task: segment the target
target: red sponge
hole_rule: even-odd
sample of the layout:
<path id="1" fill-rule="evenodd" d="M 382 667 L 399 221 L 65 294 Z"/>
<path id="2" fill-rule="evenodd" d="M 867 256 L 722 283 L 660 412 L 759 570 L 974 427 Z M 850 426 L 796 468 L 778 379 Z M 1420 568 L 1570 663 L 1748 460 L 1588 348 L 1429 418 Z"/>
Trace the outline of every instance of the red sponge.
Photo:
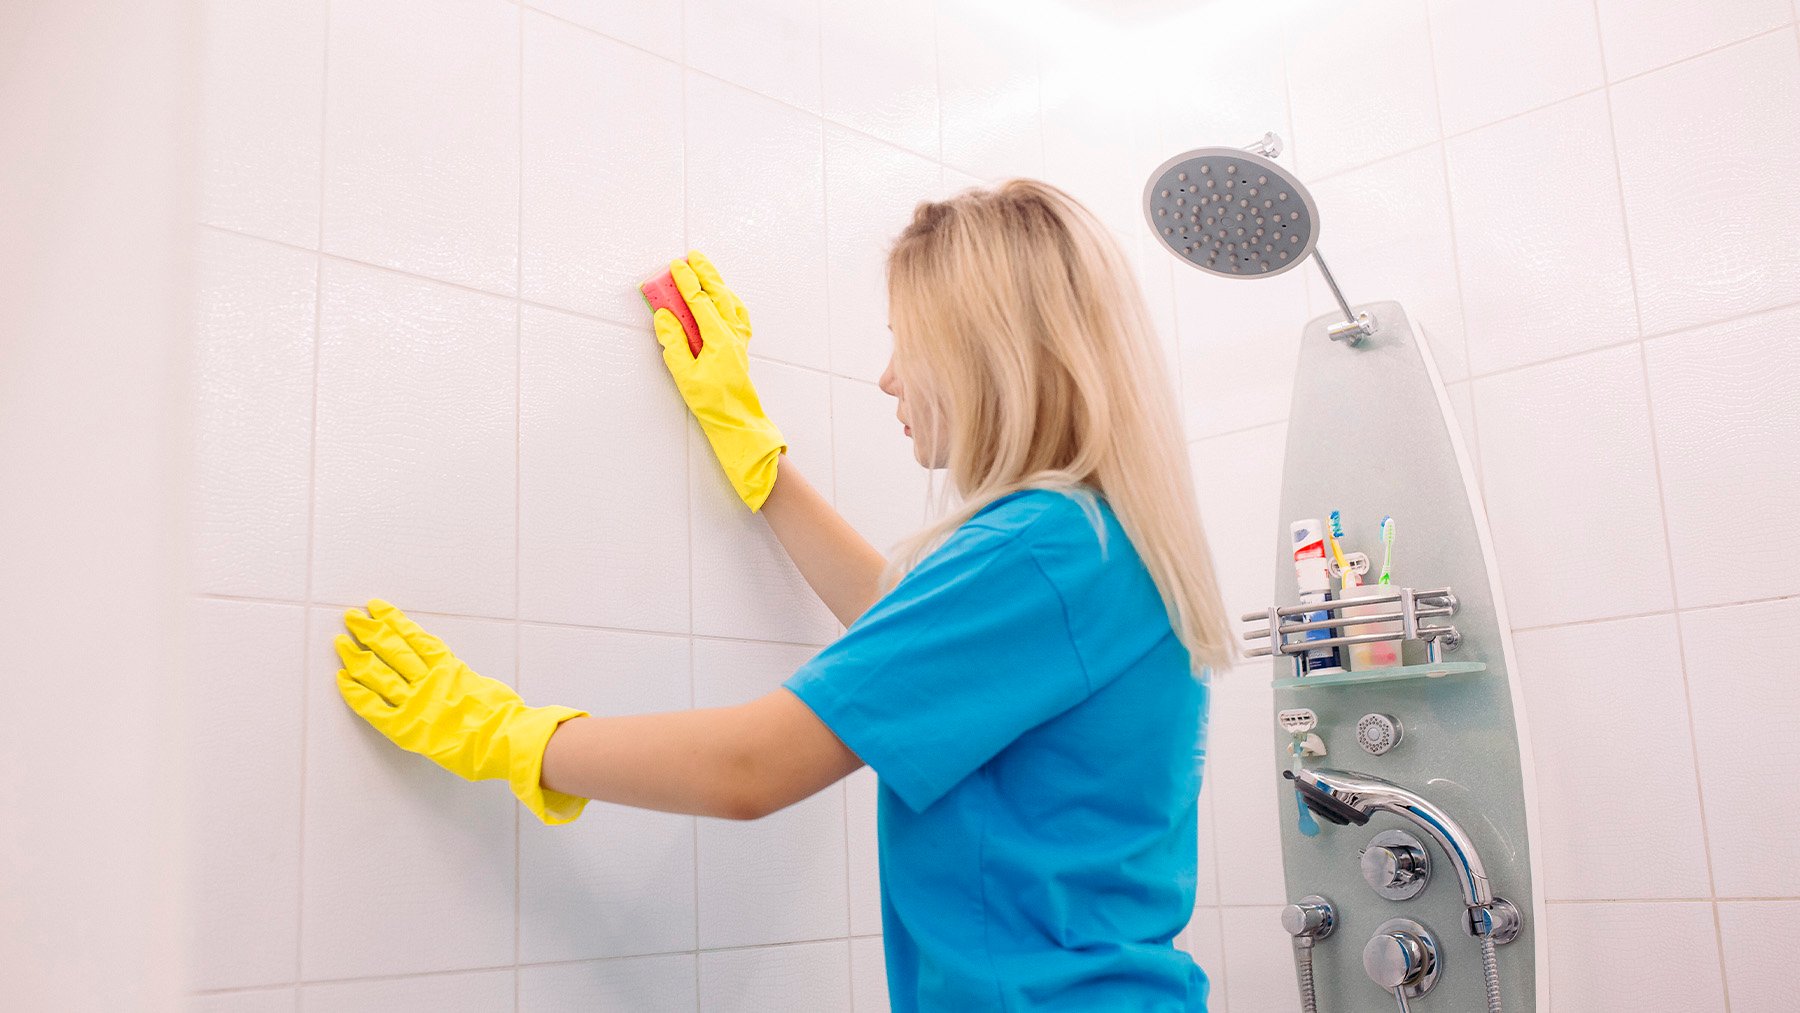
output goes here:
<path id="1" fill-rule="evenodd" d="M 661 307 L 671 311 L 681 324 L 686 335 L 691 354 L 697 358 L 703 346 L 702 340 L 696 321 L 679 291 L 670 271 L 665 270 L 662 274 L 640 285 L 640 292 L 653 313 Z"/>

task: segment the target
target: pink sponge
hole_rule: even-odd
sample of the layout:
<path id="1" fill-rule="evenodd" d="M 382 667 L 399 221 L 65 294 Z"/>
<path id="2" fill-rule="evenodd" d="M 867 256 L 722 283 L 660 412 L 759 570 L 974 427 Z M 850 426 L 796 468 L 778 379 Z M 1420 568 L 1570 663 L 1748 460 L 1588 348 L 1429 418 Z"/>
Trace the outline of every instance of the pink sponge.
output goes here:
<path id="1" fill-rule="evenodd" d="M 640 292 L 653 313 L 657 309 L 665 308 L 671 311 L 681 324 L 686 335 L 691 354 L 697 358 L 703 346 L 697 323 L 674 281 L 671 271 L 666 270 L 658 276 L 640 285 Z"/>

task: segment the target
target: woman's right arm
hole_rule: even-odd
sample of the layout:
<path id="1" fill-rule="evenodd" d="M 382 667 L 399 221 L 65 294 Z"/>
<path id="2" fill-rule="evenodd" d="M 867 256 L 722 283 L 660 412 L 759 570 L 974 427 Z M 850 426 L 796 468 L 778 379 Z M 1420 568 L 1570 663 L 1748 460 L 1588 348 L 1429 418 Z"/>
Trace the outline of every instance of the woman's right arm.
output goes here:
<path id="1" fill-rule="evenodd" d="M 760 512 L 813 591 L 847 628 L 880 597 L 879 581 L 885 565 L 884 557 L 844 519 L 831 503 L 810 484 L 786 455 L 780 456 L 775 482 Z"/>

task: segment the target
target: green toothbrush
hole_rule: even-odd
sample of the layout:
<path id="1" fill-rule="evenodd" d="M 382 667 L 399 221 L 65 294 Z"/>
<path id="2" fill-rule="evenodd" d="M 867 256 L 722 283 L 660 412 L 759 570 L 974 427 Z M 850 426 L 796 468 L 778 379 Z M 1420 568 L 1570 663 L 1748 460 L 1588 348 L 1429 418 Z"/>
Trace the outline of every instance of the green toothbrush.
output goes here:
<path id="1" fill-rule="evenodd" d="M 1391 584 L 1391 563 L 1392 551 L 1395 533 L 1394 522 L 1391 516 L 1384 516 L 1380 528 L 1380 536 L 1384 552 L 1383 565 L 1377 583 L 1383 587 Z"/>

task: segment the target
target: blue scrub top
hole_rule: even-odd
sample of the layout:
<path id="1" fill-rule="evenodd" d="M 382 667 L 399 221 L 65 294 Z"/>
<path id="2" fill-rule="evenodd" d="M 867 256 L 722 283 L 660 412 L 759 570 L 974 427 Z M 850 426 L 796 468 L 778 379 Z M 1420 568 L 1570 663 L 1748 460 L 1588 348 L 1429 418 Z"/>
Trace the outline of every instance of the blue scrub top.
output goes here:
<path id="1" fill-rule="evenodd" d="M 1032 489 L 995 501 L 963 525 L 845 633 L 785 683 L 878 775 L 881 890 L 889 997 L 895 1013 L 948 1010 L 1194 1011 L 1206 1009 L 1208 978 L 1171 940 L 1189 920 L 1195 901 L 1197 818 L 1208 697 L 1173 629 L 1151 577 L 1104 499 Z"/>

